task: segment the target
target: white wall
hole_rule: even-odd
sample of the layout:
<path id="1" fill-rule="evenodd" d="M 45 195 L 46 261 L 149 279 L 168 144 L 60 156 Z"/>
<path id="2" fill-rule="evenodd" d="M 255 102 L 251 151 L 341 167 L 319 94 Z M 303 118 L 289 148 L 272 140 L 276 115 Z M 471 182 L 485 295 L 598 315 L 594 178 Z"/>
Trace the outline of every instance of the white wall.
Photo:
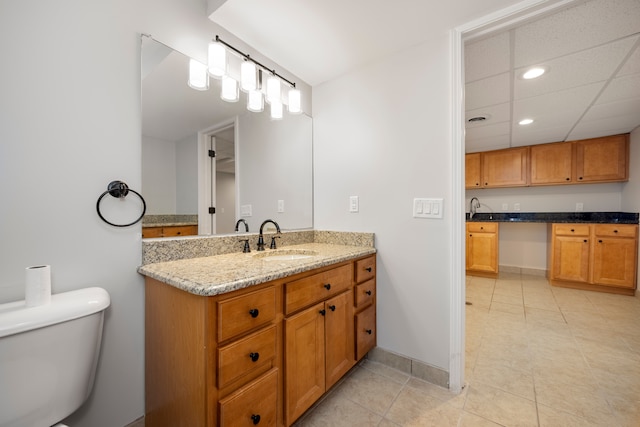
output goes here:
<path id="1" fill-rule="evenodd" d="M 147 214 L 176 214 L 176 164 L 176 145 L 173 141 L 168 141 L 142 136 L 142 180 L 140 192 L 144 195 L 147 205 Z"/>
<path id="2" fill-rule="evenodd" d="M 176 214 L 190 214 L 194 215 L 198 213 L 198 153 L 197 149 L 198 145 L 198 135 L 194 134 L 179 141 L 175 144 L 176 156 Z"/>
<path id="3" fill-rule="evenodd" d="M 450 199 L 450 113 L 449 40 L 446 34 L 440 34 L 430 42 L 392 56 L 314 88 L 314 202 L 315 228 L 320 229 L 374 232 L 378 251 L 377 285 L 378 299 L 378 346 L 449 371 L 449 308 L 451 219 L 448 214 Z M 444 219 L 412 219 L 412 201 L 414 197 L 444 197 Z M 360 197 L 360 213 L 348 213 L 349 198 L 352 194 Z M 400 71 L 402 75 L 400 86 L 389 84 Z"/>
<path id="4" fill-rule="evenodd" d="M 236 219 L 235 202 L 235 174 L 216 172 L 216 232 L 219 234 L 234 233 Z M 240 230 L 244 231 L 244 226 L 241 226 Z"/>

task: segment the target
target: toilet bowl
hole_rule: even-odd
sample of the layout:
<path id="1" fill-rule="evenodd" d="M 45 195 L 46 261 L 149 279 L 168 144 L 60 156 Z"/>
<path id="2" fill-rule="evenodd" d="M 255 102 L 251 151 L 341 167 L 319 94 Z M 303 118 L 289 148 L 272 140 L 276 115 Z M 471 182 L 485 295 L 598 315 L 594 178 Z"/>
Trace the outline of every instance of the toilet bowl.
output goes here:
<path id="1" fill-rule="evenodd" d="M 93 385 L 101 343 L 104 313 L 110 302 L 109 294 L 102 288 L 93 287 L 52 295 L 50 304 L 34 307 L 26 307 L 24 300 L 0 304 L 0 397 L 0 427 L 37 426 L 52 426 L 76 411 L 88 397 Z M 65 427 L 63 423 L 55 427 Z"/>

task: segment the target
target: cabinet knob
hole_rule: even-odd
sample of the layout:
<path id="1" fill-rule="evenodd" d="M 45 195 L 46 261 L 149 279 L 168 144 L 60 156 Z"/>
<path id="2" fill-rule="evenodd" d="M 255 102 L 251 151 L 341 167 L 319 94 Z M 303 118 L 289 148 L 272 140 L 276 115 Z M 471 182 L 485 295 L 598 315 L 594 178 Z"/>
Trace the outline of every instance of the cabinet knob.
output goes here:
<path id="1" fill-rule="evenodd" d="M 323 285 L 325 289 L 329 290 L 331 289 L 331 285 L 332 284 L 328 283 L 324 285 Z"/>
<path id="2" fill-rule="evenodd" d="M 618 230 L 616 229 L 615 228 L 614 233 L 618 233 Z"/>
<path id="3" fill-rule="evenodd" d="M 584 242 L 586 243 L 589 241 L 586 239 L 584 239 Z"/>
<path id="4" fill-rule="evenodd" d="M 258 361 L 259 357 L 259 353 L 257 352 L 253 352 L 249 354 L 250 359 L 254 362 Z"/>
<path id="5" fill-rule="evenodd" d="M 254 318 L 258 317 L 259 313 L 259 310 L 256 308 L 249 310 L 249 314 L 250 314 L 252 318 Z"/>
<path id="6" fill-rule="evenodd" d="M 370 335 L 372 334 L 372 330 L 370 329 L 365 329 L 365 332 Z"/>
<path id="7" fill-rule="evenodd" d="M 320 312 L 319 313 L 323 316 L 325 316 L 326 312 L 326 310 L 322 309 L 318 311 Z"/>
<path id="8" fill-rule="evenodd" d="M 484 185 L 488 185 L 488 181 L 487 183 L 486 181 Z"/>
<path id="9" fill-rule="evenodd" d="M 573 232 L 576 230 L 572 229 L 569 231 Z"/>
<path id="10" fill-rule="evenodd" d="M 483 230 L 484 228 L 485 227 L 481 226 L 480 229 Z"/>
<path id="11" fill-rule="evenodd" d="M 570 181 L 570 178 L 568 177 L 567 176 L 566 181 Z"/>
<path id="12" fill-rule="evenodd" d="M 329 305 L 329 309 L 332 311 L 335 311 L 336 310 L 336 306 L 334 305 Z"/>
<path id="13" fill-rule="evenodd" d="M 581 180 L 584 178 L 582 177 L 577 178 L 580 180 Z"/>
<path id="14" fill-rule="evenodd" d="M 604 242 L 602 240 L 598 240 L 599 244 L 600 243 Z"/>
<path id="15" fill-rule="evenodd" d="M 368 267 L 364 269 L 367 271 L 368 272 L 372 272 L 372 267 Z"/>
<path id="16" fill-rule="evenodd" d="M 365 290 L 365 294 L 370 296 L 371 294 L 372 296 L 372 292 L 371 290 L 367 290 L 366 292 Z"/>
<path id="17" fill-rule="evenodd" d="M 470 234 L 469 233 L 469 237 L 472 237 L 474 235 Z"/>
<path id="18" fill-rule="evenodd" d="M 250 416 L 254 425 L 260 424 L 259 423 L 261 419 L 260 415 L 256 414 L 254 414 Z"/>

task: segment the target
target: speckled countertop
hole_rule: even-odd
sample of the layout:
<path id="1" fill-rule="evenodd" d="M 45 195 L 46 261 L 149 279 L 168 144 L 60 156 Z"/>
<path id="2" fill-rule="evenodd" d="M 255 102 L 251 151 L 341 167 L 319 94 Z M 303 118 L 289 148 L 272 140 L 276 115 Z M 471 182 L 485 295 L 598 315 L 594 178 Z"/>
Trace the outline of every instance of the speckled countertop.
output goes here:
<path id="1" fill-rule="evenodd" d="M 355 258 L 376 253 L 376 248 L 368 246 L 355 246 L 319 243 L 305 243 L 262 252 L 253 251 L 249 253 L 235 253 L 147 264 L 140 267 L 137 272 L 196 295 L 209 296 L 217 295 L 258 284 Z M 314 255 L 308 258 L 284 260 L 268 260 L 270 255 L 302 255 Z"/>

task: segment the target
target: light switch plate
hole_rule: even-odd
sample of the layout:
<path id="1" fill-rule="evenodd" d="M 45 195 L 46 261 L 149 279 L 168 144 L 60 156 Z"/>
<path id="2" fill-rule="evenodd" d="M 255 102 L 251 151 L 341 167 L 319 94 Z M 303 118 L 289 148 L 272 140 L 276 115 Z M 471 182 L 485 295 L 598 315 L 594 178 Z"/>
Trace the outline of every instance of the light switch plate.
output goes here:
<path id="1" fill-rule="evenodd" d="M 284 200 L 278 200 L 277 203 L 277 212 L 279 213 L 283 213 L 285 208 L 284 207 Z"/>
<path id="2" fill-rule="evenodd" d="M 413 218 L 443 218 L 443 198 L 413 198 Z"/>
<path id="3" fill-rule="evenodd" d="M 251 217 L 252 215 L 252 205 L 250 204 L 246 205 L 242 205 L 240 208 L 240 212 L 242 217 Z"/>
<path id="4" fill-rule="evenodd" d="M 354 213 L 360 212 L 359 211 L 359 200 L 358 196 L 350 196 L 349 201 L 349 212 Z"/>

